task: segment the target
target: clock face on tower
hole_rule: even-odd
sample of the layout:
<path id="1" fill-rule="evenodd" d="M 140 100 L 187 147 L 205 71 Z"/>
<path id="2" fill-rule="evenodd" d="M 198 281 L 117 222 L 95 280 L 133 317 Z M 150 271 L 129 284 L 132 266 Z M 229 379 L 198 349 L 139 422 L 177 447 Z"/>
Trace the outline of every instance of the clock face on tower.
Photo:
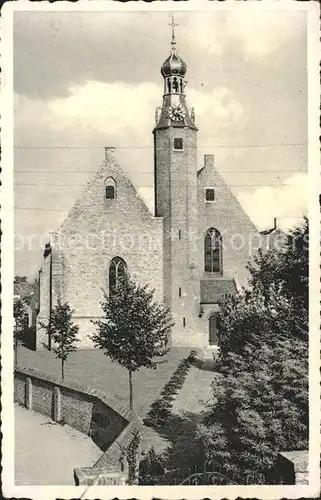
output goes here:
<path id="1" fill-rule="evenodd" d="M 168 110 L 168 117 L 172 120 L 176 121 L 180 121 L 183 120 L 186 114 L 186 111 L 184 107 L 180 104 L 176 106 L 174 105 L 170 106 Z"/>

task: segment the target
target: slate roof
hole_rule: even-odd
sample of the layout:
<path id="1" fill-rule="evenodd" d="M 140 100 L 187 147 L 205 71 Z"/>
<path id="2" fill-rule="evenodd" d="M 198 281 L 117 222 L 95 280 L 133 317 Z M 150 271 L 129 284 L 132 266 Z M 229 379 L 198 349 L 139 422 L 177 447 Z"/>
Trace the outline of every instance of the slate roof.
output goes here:
<path id="1" fill-rule="evenodd" d="M 200 283 L 200 304 L 213 304 L 217 303 L 227 294 L 235 294 L 237 290 L 235 282 L 233 279 L 203 279 Z"/>

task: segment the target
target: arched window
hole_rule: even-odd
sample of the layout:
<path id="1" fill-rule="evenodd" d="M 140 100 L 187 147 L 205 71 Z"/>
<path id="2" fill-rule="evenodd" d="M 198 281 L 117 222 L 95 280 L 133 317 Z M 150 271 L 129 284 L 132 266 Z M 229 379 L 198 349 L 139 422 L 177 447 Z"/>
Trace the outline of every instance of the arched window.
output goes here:
<path id="1" fill-rule="evenodd" d="M 126 276 L 127 276 L 127 266 L 124 260 L 119 257 L 116 257 L 111 260 L 109 267 L 109 292 L 112 293 L 116 290 L 117 290 L 117 285 L 120 279 Z"/>
<path id="2" fill-rule="evenodd" d="M 218 323 L 219 325 L 218 317 L 216 313 L 212 313 L 214 314 L 211 314 L 208 320 L 209 332 L 209 345 L 213 346 L 218 344 L 218 339 L 217 335 L 218 329 Z"/>
<path id="3" fill-rule="evenodd" d="M 204 268 L 205 272 L 214 273 L 222 273 L 222 237 L 220 233 L 216 229 L 212 228 L 206 232 L 204 240 Z"/>
<path id="4" fill-rule="evenodd" d="M 116 185 L 115 181 L 112 177 L 108 177 L 105 182 L 105 198 L 108 199 L 115 199 L 116 197 Z"/>

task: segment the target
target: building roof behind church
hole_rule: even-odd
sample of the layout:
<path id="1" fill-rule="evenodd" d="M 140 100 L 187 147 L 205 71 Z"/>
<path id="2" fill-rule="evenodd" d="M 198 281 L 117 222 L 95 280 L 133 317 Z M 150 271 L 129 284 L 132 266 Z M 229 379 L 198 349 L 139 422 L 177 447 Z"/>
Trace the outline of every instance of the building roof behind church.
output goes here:
<path id="1" fill-rule="evenodd" d="M 24 298 L 30 296 L 34 293 L 34 289 L 35 285 L 34 283 L 26 282 L 20 282 L 18 283 L 14 283 L 14 295 L 18 297 Z"/>

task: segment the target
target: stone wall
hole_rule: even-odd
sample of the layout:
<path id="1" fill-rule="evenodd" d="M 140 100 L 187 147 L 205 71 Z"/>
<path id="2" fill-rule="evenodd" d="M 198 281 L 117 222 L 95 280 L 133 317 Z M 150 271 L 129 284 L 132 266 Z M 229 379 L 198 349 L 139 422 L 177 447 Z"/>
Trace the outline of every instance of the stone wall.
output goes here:
<path id="1" fill-rule="evenodd" d="M 304 485 L 309 484 L 308 457 L 308 450 L 295 450 L 293 451 L 283 452 L 279 453 L 277 464 L 277 470 L 278 482 L 282 484 L 287 484 Z"/>
<path id="2" fill-rule="evenodd" d="M 41 324 L 48 324 L 50 305 L 50 285 L 51 287 L 51 299 L 52 307 L 54 307 L 58 299 L 63 300 L 64 296 L 63 283 L 64 265 L 63 258 L 63 254 L 55 244 L 57 237 L 56 233 L 51 233 L 50 239 L 51 247 L 51 252 L 44 260 L 39 275 L 39 308 L 36 320 L 36 348 L 42 348 L 46 345 L 48 345 L 48 336 Z"/>
<path id="3" fill-rule="evenodd" d="M 76 484 L 92 484 L 93 478 L 99 478 L 100 484 L 123 484 L 126 480 L 126 451 L 136 433 L 140 431 L 142 424 L 142 420 L 113 398 L 98 390 L 87 388 L 81 384 L 73 382 L 67 382 L 55 377 L 40 373 L 32 368 L 20 368 L 15 368 L 14 381 L 14 401 L 21 405 L 40 413 L 48 416 L 58 423 L 65 423 L 91 437 L 103 452 L 101 457 L 93 467 L 75 469 L 75 478 Z"/>

